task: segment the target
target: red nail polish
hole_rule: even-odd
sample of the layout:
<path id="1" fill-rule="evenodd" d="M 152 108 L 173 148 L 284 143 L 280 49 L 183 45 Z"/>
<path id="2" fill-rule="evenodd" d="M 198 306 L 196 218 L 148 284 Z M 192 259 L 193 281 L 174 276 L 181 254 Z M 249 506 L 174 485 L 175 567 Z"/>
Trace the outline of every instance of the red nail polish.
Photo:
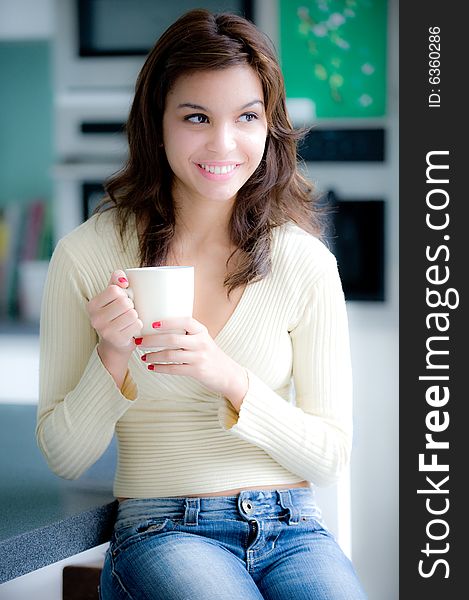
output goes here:
<path id="1" fill-rule="evenodd" d="M 144 338 L 135 338 L 134 340 L 136 345 L 140 345 L 142 343 L 143 339 Z"/>
<path id="2" fill-rule="evenodd" d="M 123 283 L 128 283 L 128 280 L 124 277 L 119 277 L 118 280 L 118 282 Z"/>
<path id="3" fill-rule="evenodd" d="M 154 364 L 150 364 L 149 366 L 148 364 L 148 370 L 154 370 Z"/>
<path id="4" fill-rule="evenodd" d="M 146 361 L 147 360 L 147 356 L 146 355 L 142 355 L 141 358 L 142 361 Z"/>
<path id="5" fill-rule="evenodd" d="M 162 325 L 161 321 L 157 321 L 152 324 L 153 329 L 154 328 L 160 328 Z"/>

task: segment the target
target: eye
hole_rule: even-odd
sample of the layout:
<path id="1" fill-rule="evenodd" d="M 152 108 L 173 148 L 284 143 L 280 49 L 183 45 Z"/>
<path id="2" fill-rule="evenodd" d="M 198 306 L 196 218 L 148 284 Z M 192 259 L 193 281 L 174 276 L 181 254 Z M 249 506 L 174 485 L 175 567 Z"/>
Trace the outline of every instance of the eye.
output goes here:
<path id="1" fill-rule="evenodd" d="M 208 118 L 206 115 L 202 114 L 192 114 L 184 117 L 184 120 L 195 124 L 199 124 L 206 123 L 208 122 Z"/>
<path id="2" fill-rule="evenodd" d="M 244 114 L 240 116 L 239 120 L 243 122 L 250 122 L 254 120 L 258 119 L 257 113 L 249 112 L 248 113 L 244 113 Z"/>

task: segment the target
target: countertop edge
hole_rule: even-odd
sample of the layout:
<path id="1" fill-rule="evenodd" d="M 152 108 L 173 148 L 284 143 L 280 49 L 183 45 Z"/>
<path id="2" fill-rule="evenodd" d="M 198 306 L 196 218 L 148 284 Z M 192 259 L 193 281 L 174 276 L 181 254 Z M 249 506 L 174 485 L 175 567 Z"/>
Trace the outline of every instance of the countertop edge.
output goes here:
<path id="1" fill-rule="evenodd" d="M 111 536 L 117 508 L 117 501 L 113 501 L 34 530 L 23 533 L 0 542 L 0 584 L 59 561 L 109 541 Z"/>

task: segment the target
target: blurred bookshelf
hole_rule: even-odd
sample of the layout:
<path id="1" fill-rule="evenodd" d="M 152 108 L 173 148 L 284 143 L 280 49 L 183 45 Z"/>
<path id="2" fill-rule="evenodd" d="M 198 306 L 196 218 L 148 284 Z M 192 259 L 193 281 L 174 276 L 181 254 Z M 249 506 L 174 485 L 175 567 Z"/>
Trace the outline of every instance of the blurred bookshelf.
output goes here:
<path id="1" fill-rule="evenodd" d="M 49 201 L 38 198 L 30 201 L 5 203 L 0 209 L 0 333 L 31 333 L 38 330 L 39 317 L 43 288 L 50 258 L 53 250 L 53 239 L 51 205 Z"/>

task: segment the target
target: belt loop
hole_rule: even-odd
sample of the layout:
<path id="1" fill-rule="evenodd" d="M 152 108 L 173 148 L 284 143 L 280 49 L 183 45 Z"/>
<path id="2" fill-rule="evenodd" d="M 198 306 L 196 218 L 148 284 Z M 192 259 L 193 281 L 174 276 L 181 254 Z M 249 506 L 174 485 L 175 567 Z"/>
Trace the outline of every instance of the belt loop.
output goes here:
<path id="1" fill-rule="evenodd" d="M 289 512 L 288 519 L 288 524 L 296 525 L 299 523 L 300 515 L 300 509 L 294 505 L 289 489 L 284 490 L 276 490 L 279 497 L 279 502 L 281 506 Z"/>
<path id="2" fill-rule="evenodd" d="M 200 511 L 200 498 L 185 498 L 185 504 L 184 525 L 198 525 L 198 515 Z"/>

